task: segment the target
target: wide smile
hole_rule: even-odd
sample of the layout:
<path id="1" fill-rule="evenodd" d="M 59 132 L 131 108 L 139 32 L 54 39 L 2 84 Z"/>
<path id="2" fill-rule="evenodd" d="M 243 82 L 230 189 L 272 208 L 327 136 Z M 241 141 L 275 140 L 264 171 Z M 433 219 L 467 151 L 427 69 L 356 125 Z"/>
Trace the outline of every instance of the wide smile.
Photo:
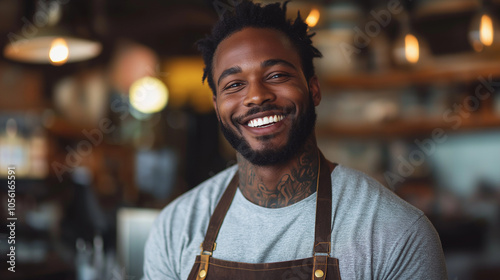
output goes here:
<path id="1" fill-rule="evenodd" d="M 246 123 L 247 126 L 253 128 L 262 128 L 272 126 L 281 121 L 284 119 L 284 115 L 273 115 L 269 116 L 254 118 L 250 120 Z"/>

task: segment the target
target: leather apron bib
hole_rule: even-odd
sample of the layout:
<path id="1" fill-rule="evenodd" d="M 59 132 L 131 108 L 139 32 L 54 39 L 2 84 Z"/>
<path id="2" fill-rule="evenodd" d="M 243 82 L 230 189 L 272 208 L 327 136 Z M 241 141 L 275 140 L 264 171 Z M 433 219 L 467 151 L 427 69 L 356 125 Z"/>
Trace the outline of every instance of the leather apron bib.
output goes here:
<path id="1" fill-rule="evenodd" d="M 223 280 L 227 279 L 236 280 L 251 280 L 280 279 L 297 280 L 301 279 L 324 280 L 341 280 L 340 275 L 338 259 L 330 257 L 331 239 L 332 190 L 330 173 L 327 162 L 320 152 L 320 174 L 317 190 L 315 232 L 315 239 L 313 249 L 313 257 L 289 261 L 268 263 L 242 263 L 222 260 L 211 257 L 216 245 L 215 241 L 226 213 L 229 208 L 238 186 L 239 179 L 237 171 L 212 214 L 202 248 L 201 255 L 197 256 L 188 280 L 199 280 L 212 279 Z"/>

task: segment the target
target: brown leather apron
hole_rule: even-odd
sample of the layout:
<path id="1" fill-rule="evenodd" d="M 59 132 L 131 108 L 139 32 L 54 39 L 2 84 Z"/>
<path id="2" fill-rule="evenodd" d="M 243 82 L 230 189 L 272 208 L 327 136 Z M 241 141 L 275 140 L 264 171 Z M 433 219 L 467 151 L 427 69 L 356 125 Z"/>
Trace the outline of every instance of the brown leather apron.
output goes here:
<path id="1" fill-rule="evenodd" d="M 237 280 L 285 279 L 292 280 L 306 279 L 321 280 L 341 280 L 340 275 L 338 259 L 330 257 L 331 239 L 331 231 L 332 193 L 330 173 L 327 162 L 320 152 L 320 175 L 317 189 L 315 235 L 313 251 L 313 257 L 309 258 L 282 262 L 264 263 L 242 263 L 222 260 L 211 257 L 216 245 L 215 241 L 224 218 L 229 208 L 238 186 L 239 181 L 237 172 L 222 196 L 210 220 L 206 235 L 202 247 L 201 255 L 197 256 L 188 280 L 196 280 L 213 279 L 222 280 L 226 279 Z"/>

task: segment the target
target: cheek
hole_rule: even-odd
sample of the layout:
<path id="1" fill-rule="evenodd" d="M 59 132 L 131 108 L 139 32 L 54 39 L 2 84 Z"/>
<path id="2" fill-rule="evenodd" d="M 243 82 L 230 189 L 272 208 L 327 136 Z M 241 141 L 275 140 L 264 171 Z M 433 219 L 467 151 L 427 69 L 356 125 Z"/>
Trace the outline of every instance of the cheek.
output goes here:
<path id="1" fill-rule="evenodd" d="M 307 85 L 303 85 L 299 82 L 298 81 L 294 81 L 292 82 L 283 84 L 273 85 L 271 89 L 281 96 L 284 97 L 288 99 L 302 99 L 306 98 L 309 91 L 307 87 Z"/>
<path id="2" fill-rule="evenodd" d="M 308 90 L 304 88 L 292 87 L 284 87 L 280 89 L 279 90 L 279 96 L 282 97 L 282 100 L 289 104 L 291 103 L 295 105 L 292 105 L 298 107 L 303 107 L 307 105 L 309 101 L 309 92 Z"/>
<path id="3" fill-rule="evenodd" d="M 236 111 L 237 107 L 237 102 L 231 98 L 225 98 L 227 99 L 220 100 L 219 104 L 218 102 L 217 110 L 219 118 L 226 121 L 231 119 L 234 115 Z"/>

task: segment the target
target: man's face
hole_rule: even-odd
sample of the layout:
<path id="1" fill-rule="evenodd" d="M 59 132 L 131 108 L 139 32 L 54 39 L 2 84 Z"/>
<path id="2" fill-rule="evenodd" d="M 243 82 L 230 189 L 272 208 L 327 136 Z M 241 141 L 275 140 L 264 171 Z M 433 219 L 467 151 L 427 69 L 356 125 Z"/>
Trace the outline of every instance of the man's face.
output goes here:
<path id="1" fill-rule="evenodd" d="M 213 68 L 213 73 L 217 94 L 214 98 L 214 103 L 221 126 L 222 131 L 232 146 L 242 155 L 253 164 L 264 165 L 276 164 L 284 162 L 291 158 L 304 143 L 313 130 L 316 115 L 314 107 L 319 104 L 320 99 L 319 86 L 315 77 L 311 78 L 308 84 L 301 68 L 300 56 L 286 36 L 277 30 L 258 28 L 246 28 L 233 34 L 220 43 L 214 55 Z"/>

